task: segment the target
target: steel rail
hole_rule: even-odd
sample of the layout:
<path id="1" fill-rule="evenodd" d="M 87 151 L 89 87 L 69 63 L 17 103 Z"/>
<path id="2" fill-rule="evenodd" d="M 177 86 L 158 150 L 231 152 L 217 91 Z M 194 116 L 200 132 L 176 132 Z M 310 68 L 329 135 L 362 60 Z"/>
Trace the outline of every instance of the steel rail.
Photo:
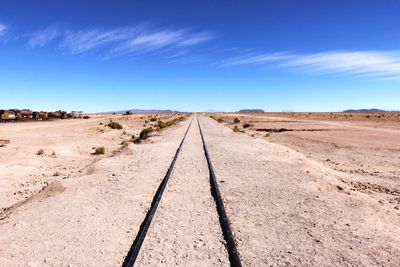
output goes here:
<path id="1" fill-rule="evenodd" d="M 211 192 L 216 203 L 220 223 L 224 238 L 227 244 L 227 248 L 230 262 L 231 266 L 236 267 L 240 267 L 242 266 L 233 235 L 230 224 L 223 202 L 216 177 L 211 160 L 206 144 L 202 130 L 200 124 L 198 117 L 197 116 L 197 121 L 203 145 L 205 156 L 207 160 L 210 178 Z"/>
<path id="2" fill-rule="evenodd" d="M 192 119 L 185 133 L 172 161 L 167 172 L 164 177 L 153 198 L 149 211 L 148 211 L 144 220 L 141 225 L 137 235 L 126 257 L 122 266 L 125 267 L 132 267 L 135 263 L 141 247 L 143 243 L 147 233 L 155 214 L 167 185 L 172 172 L 179 154 L 188 132 L 192 123 L 193 119 Z"/>

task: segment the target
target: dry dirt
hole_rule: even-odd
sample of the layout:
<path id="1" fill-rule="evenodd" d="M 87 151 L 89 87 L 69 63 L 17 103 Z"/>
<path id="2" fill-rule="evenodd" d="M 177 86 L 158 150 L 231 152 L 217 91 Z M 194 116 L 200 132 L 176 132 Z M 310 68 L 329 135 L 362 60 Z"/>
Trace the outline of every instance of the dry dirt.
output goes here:
<path id="1" fill-rule="evenodd" d="M 90 173 L 94 162 L 117 153 L 124 147 L 120 144 L 125 140 L 129 140 L 132 135 L 138 135 L 142 128 L 154 126 L 157 122 L 152 122 L 150 118 L 157 116 L 143 114 L 126 116 L 116 115 L 91 115 L 92 119 L 84 120 L 78 119 L 41 122 L 9 123 L 0 123 L 0 139 L 10 139 L 10 144 L 0 148 L 0 196 L 0 209 L 8 207 L 17 202 L 25 200 L 36 193 L 53 180 L 65 179 Z M 118 122 L 123 126 L 122 130 L 112 129 L 106 125 L 112 120 Z M 174 115 L 160 114 L 156 117 L 164 121 L 168 121 L 180 115 Z M 102 155 L 92 155 L 96 147 L 105 147 L 106 153 Z M 38 155 L 39 150 L 43 150 L 43 155 Z"/>
<path id="2" fill-rule="evenodd" d="M 150 140 L 142 144 L 131 144 L 117 153 L 107 152 L 108 154 L 93 159 L 91 146 L 101 141 L 110 148 L 113 143 L 120 150 L 120 140 L 124 130 L 110 130 L 98 124 L 103 120 L 108 122 L 109 118 L 90 121 L 64 121 L 32 123 L 39 135 L 41 131 L 47 134 L 65 129 L 68 124 L 72 129 L 63 133 L 66 139 L 58 139 L 58 147 L 75 148 L 77 142 L 87 142 L 85 153 L 76 153 L 77 159 L 72 162 L 77 164 L 77 169 L 84 168 L 81 172 L 74 173 L 67 178 L 44 176 L 48 179 L 41 188 L 22 199 L 4 207 L 0 224 L 0 266 L 121 266 L 143 219 L 153 196 L 170 162 L 183 134 L 186 122 L 179 126 L 174 126 L 152 136 Z M 113 120 L 120 120 L 129 133 L 139 131 L 143 126 L 141 117 L 130 116 L 129 118 L 112 116 Z M 13 179 L 21 179 L 26 168 L 16 169 L 16 175 L 1 176 L 2 184 L 6 178 L 11 183 Z M 23 148 L 34 153 L 38 147 L 43 147 L 46 142 L 35 144 L 33 138 L 30 143 L 25 143 Z M 1 171 L 8 170 L 9 158 L 5 157 L 0 167 Z M 68 156 L 63 162 L 63 154 L 58 153 L 58 158 L 52 159 L 57 160 L 69 167 Z M 12 202 L 3 191 L 1 197 L 3 203 Z M 27 127 L 31 124 L 21 125 L 1 125 L 8 128 Z M 21 159 L 13 158 L 13 162 L 20 160 L 33 164 L 31 160 L 24 157 Z M 19 147 L 18 138 L 12 138 L 12 145 Z M 79 141 L 70 137 L 81 134 Z M 49 173 L 53 172 L 50 166 L 46 165 Z M 18 183 L 14 183 L 14 190 L 18 190 Z M 11 146 L 6 148 L 12 150 L 16 148 Z M 103 134 L 109 138 L 103 138 Z M 29 153 L 26 157 L 32 157 Z M 81 139 L 86 136 L 86 140 Z"/>
<path id="3" fill-rule="evenodd" d="M 400 266 L 399 161 L 398 145 L 400 127 L 395 119 L 379 121 L 302 118 L 292 118 L 267 114 L 212 114 L 225 120 L 221 124 L 204 115 L 199 117 L 241 258 L 244 266 Z M 188 125 L 188 120 L 156 133 L 144 143 L 121 146 L 121 142 L 142 129 L 145 119 L 151 123 L 148 116 L 110 116 L 106 118 L 102 115 L 88 120 L 79 120 L 0 125 L 0 138 L 11 138 L 11 144 L 0 148 L 0 203 L 2 208 L 0 224 L 0 266 L 121 266 L 151 203 L 152 198 L 170 163 Z M 207 166 L 196 121 L 194 120 L 177 161 L 169 183 L 138 258 L 138 266 L 229 266 L 214 201 L 211 196 Z M 113 130 L 103 125 L 111 118 L 123 124 L 124 130 Z M 106 155 L 92 155 L 93 147 L 102 145 L 107 148 Z M 45 149 L 45 155 L 36 156 L 37 149 Z M 240 117 L 241 123 L 233 124 L 233 117 Z M 243 123 L 253 124 L 248 128 L 242 128 Z M 239 126 L 236 132 L 232 131 L 235 125 Z M 52 176 L 57 171 L 63 175 Z"/>
<path id="4" fill-rule="evenodd" d="M 317 158 L 312 158 L 304 151 L 292 149 L 292 143 L 278 144 L 279 137 L 272 142 L 267 138 L 257 134 L 253 125 L 252 130 L 239 128 L 249 134 L 239 132 L 233 133 L 231 129 L 221 126 L 225 124 L 233 128 L 231 121 L 237 114 L 222 114 L 224 123 L 202 119 L 208 139 L 210 153 L 213 158 L 214 164 L 231 222 L 238 244 L 238 249 L 246 266 L 264 265 L 317 266 L 400 266 L 400 213 L 395 204 L 389 201 L 395 198 L 399 182 L 398 178 L 391 178 L 390 191 L 376 192 L 369 189 L 363 190 L 351 184 L 362 178 L 361 174 L 335 170 Z M 274 120 L 274 122 L 264 122 L 263 126 L 274 128 L 275 123 L 283 123 L 281 118 L 263 118 L 251 116 L 241 116 L 242 121 L 251 121 L 255 125 L 255 120 Z M 343 152 L 352 158 L 354 151 L 350 152 L 345 148 Z M 371 176 L 370 182 L 379 180 L 379 176 Z M 331 157 L 330 153 L 322 151 L 325 157 Z M 393 144 L 394 139 L 387 139 L 388 144 Z M 321 139 L 326 133 L 314 132 L 320 134 Z M 387 148 L 380 142 L 381 149 Z M 283 134 L 274 132 L 271 136 Z M 365 157 L 372 157 L 366 152 Z M 326 123 L 319 128 L 327 127 Z M 317 150 L 322 147 L 312 147 Z M 394 152 L 392 156 L 399 157 Z"/>

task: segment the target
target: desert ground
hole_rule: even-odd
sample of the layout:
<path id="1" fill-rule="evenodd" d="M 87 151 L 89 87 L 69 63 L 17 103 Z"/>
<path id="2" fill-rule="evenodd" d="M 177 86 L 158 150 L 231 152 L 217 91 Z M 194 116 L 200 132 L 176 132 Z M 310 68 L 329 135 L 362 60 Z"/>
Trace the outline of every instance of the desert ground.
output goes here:
<path id="1" fill-rule="evenodd" d="M 0 149 L 0 266 L 121 266 L 124 261 L 151 204 L 153 197 L 171 162 L 186 130 L 187 134 L 170 179 L 136 262 L 136 266 L 229 266 L 229 259 L 214 200 L 210 192 L 209 172 L 203 149 L 197 121 L 198 117 L 208 147 L 223 200 L 243 266 L 400 266 L 400 119 L 399 113 L 372 114 L 318 113 L 269 113 L 249 114 L 228 113 L 180 114 L 91 115 L 90 119 L 0 124 L 0 139 L 11 139 L 10 143 Z M 148 127 L 155 129 L 147 140 L 134 142 L 142 130 Z M 107 125 L 112 121 L 120 123 L 124 129 L 113 129 Z M 158 127 L 160 121 L 175 121 L 168 127 Z M 99 147 L 104 147 L 104 153 L 95 153 Z"/>

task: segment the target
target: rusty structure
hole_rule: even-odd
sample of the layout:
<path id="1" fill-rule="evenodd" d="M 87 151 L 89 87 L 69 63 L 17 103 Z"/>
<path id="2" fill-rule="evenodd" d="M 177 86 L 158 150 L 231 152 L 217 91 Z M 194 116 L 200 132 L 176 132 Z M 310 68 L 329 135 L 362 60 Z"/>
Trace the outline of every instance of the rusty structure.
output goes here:
<path id="1" fill-rule="evenodd" d="M 70 113 L 60 110 L 52 112 L 42 111 L 33 111 L 29 109 L 0 109 L 0 122 L 9 122 L 32 121 L 41 121 L 46 120 L 65 119 L 78 118 L 82 118 L 83 112 L 79 111 L 73 111 Z"/>

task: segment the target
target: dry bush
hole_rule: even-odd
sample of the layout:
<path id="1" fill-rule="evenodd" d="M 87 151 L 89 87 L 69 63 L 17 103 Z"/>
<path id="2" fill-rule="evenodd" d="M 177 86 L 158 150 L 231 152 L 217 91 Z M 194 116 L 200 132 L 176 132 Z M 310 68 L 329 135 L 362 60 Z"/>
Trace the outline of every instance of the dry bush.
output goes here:
<path id="1" fill-rule="evenodd" d="M 141 131 L 139 136 L 141 140 L 147 139 L 149 134 L 153 131 L 153 128 L 149 127 L 150 128 L 146 128 Z"/>
<path id="2" fill-rule="evenodd" d="M 224 122 L 224 119 L 223 118 L 219 118 L 218 117 L 217 122 L 220 123 Z"/>
<path id="3" fill-rule="evenodd" d="M 132 139 L 134 143 L 139 143 L 144 140 L 146 140 L 149 136 L 150 133 L 153 132 L 153 128 L 149 127 L 144 129 L 140 132 L 139 136 L 134 138 L 134 136 L 132 136 Z"/>
<path id="4" fill-rule="evenodd" d="M 108 124 L 108 126 L 112 129 L 123 129 L 122 125 L 120 123 L 112 121 L 111 120 Z"/>
<path id="5" fill-rule="evenodd" d="M 241 122 L 240 121 L 239 118 L 234 118 L 233 122 L 236 124 Z"/>
<path id="6" fill-rule="evenodd" d="M 248 123 L 244 123 L 243 126 L 243 128 L 248 128 L 252 125 Z"/>
<path id="7" fill-rule="evenodd" d="M 95 150 L 94 154 L 97 155 L 105 154 L 105 147 L 101 146 L 103 147 L 96 147 Z"/>
<path id="8" fill-rule="evenodd" d="M 36 154 L 37 155 L 44 155 L 44 150 L 43 149 L 39 149 Z"/>
<path id="9" fill-rule="evenodd" d="M 164 122 L 160 120 L 159 120 L 157 124 L 157 126 L 161 129 L 165 128 L 166 126 L 167 128 L 167 124 Z"/>
<path id="10" fill-rule="evenodd" d="M 233 132 L 239 132 L 240 130 L 236 125 L 233 129 Z"/>
<path id="11" fill-rule="evenodd" d="M 129 141 L 128 140 L 124 140 L 121 142 L 121 146 L 124 148 L 128 146 L 129 145 Z"/>
<path id="12" fill-rule="evenodd" d="M 157 118 L 153 117 L 155 118 L 151 118 L 150 121 L 154 122 L 157 121 Z"/>
<path id="13" fill-rule="evenodd" d="M 57 170 L 54 174 L 53 172 L 53 176 L 60 176 L 61 175 Z"/>

